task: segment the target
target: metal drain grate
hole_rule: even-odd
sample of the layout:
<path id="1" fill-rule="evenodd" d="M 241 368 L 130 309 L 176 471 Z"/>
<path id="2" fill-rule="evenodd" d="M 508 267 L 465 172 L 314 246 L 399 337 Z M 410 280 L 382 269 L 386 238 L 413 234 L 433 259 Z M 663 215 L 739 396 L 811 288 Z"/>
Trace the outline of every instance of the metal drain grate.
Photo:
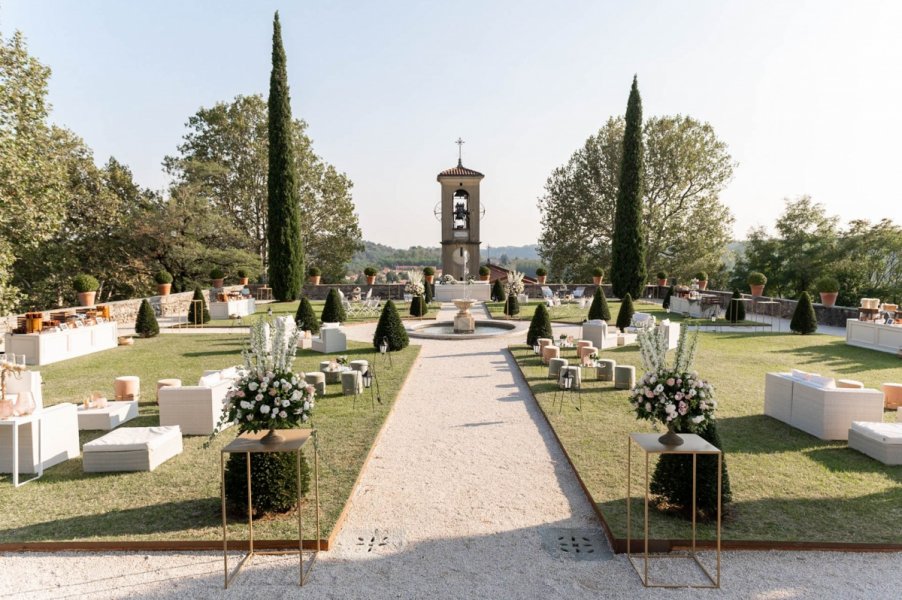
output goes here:
<path id="1" fill-rule="evenodd" d="M 404 538 L 403 533 L 399 530 L 394 530 L 375 528 L 373 529 L 357 530 L 351 531 L 347 539 L 347 544 L 352 547 L 355 553 L 368 554 L 375 554 L 399 550 L 404 544 Z"/>
<path id="2" fill-rule="evenodd" d="M 589 561 L 602 560 L 608 560 L 612 558 L 612 553 L 606 540 L 600 531 L 589 529 L 552 528 L 542 531 L 543 545 L 546 551 L 555 558 L 568 558 L 572 560 L 585 560 Z"/>

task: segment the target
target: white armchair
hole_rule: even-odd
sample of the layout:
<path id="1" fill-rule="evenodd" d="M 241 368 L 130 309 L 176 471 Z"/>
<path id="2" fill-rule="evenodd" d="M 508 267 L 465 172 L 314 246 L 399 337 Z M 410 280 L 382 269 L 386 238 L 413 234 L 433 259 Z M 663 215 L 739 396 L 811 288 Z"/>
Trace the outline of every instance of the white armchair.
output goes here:
<path id="1" fill-rule="evenodd" d="M 159 390 L 159 414 L 161 426 L 179 426 L 184 435 L 210 435 L 215 429 L 221 418 L 225 405 L 225 396 L 231 387 L 233 379 L 216 375 L 220 372 L 212 372 L 201 379 L 200 386 L 172 386 L 164 387 Z"/>
<path id="2" fill-rule="evenodd" d="M 330 353 L 343 352 L 347 350 L 347 341 L 345 333 L 341 330 L 339 324 L 323 324 L 318 338 L 314 338 L 311 345 L 313 351 L 324 353 Z"/>

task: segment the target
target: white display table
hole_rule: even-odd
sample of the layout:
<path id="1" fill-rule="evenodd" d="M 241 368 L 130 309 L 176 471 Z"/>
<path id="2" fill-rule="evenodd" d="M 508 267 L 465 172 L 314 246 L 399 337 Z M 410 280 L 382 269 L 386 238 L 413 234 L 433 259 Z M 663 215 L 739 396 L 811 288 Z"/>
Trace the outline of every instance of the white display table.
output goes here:
<path id="1" fill-rule="evenodd" d="M 27 365 L 44 365 L 117 347 L 118 341 L 118 330 L 116 322 L 106 322 L 99 324 L 55 332 L 24 334 L 5 334 L 5 351 L 9 354 L 25 355 Z"/>
<path id="2" fill-rule="evenodd" d="M 210 314 L 212 319 L 221 320 L 229 319 L 233 314 L 242 317 L 254 314 L 255 310 L 255 301 L 252 297 L 246 299 L 241 299 L 229 300 L 225 302 L 211 302 L 209 305 Z"/>
<path id="3" fill-rule="evenodd" d="M 476 300 L 489 301 L 491 297 L 491 285 L 487 282 L 476 282 L 469 284 L 436 284 L 434 299 L 440 302 L 449 302 L 455 299 L 467 298 Z"/>
<path id="4" fill-rule="evenodd" d="M 670 303 L 670 311 L 678 314 L 687 315 L 693 318 L 705 318 L 710 316 L 710 312 L 713 305 L 709 303 L 709 299 L 717 297 L 709 295 L 703 295 L 697 299 L 689 300 L 691 299 L 676 296 L 672 296 Z"/>
<path id="5" fill-rule="evenodd" d="M 847 319 L 846 324 L 846 344 L 894 354 L 902 350 L 902 325 L 888 325 L 869 322 L 863 322 L 856 319 Z"/>

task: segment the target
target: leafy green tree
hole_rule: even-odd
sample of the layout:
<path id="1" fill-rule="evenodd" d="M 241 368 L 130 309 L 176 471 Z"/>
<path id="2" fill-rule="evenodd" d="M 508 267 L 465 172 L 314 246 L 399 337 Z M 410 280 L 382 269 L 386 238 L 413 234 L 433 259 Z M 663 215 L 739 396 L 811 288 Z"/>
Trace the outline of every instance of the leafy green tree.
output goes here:
<path id="1" fill-rule="evenodd" d="M 140 337 L 145 338 L 153 337 L 159 334 L 159 326 L 152 307 L 146 298 L 142 300 L 136 320 L 135 327 L 135 331 Z"/>
<path id="2" fill-rule="evenodd" d="M 398 312 L 396 306 L 392 300 L 388 300 L 384 306 L 377 325 L 373 341 L 373 346 L 378 351 L 384 339 L 388 341 L 389 351 L 398 351 L 406 348 L 409 344 L 409 337 L 404 327 Z"/>
<path id="3" fill-rule="evenodd" d="M 811 301 L 810 297 L 807 292 L 802 292 L 800 296 L 790 323 L 790 328 L 793 332 L 805 335 L 815 333 L 817 329 L 817 316 Z"/>
<path id="4" fill-rule="evenodd" d="M 320 324 L 309 300 L 306 296 L 302 296 L 295 317 L 296 325 L 303 331 L 309 331 L 313 334 L 319 333 L 320 329 Z"/>
<path id="5" fill-rule="evenodd" d="M 631 295 L 628 292 L 622 300 L 616 321 L 616 327 L 622 331 L 631 325 L 632 319 L 635 312 Z"/>
<path id="6" fill-rule="evenodd" d="M 191 305 L 189 306 L 188 317 L 188 322 L 192 324 L 204 324 L 209 322 L 211 318 L 205 299 L 200 288 L 195 286 Z"/>
<path id="7" fill-rule="evenodd" d="M 293 146 L 291 110 L 287 78 L 286 59 L 281 37 L 281 25 L 276 11 L 273 24 L 272 67 L 268 107 L 269 161 L 267 184 L 268 197 L 267 232 L 269 261 L 268 272 L 274 298 L 281 301 L 289 301 L 298 297 L 304 277 L 304 258 L 301 235 L 299 203 L 299 186 Z"/>
<path id="8" fill-rule="evenodd" d="M 331 288 L 328 294 L 321 315 L 321 323 L 343 323 L 348 319 L 340 296 L 336 288 Z"/>
<path id="9" fill-rule="evenodd" d="M 592 303 L 589 310 L 588 317 L 589 320 L 601 320 L 608 321 L 611 319 L 611 315 L 602 286 L 597 286 L 594 294 Z"/>
<path id="10" fill-rule="evenodd" d="M 726 320 L 733 323 L 745 320 L 746 316 L 744 302 L 741 301 L 741 295 L 738 289 L 734 288 L 731 300 L 728 304 L 725 316 Z"/>
<path id="11" fill-rule="evenodd" d="M 492 301 L 497 302 L 504 301 L 505 297 L 505 292 L 500 278 L 495 280 L 491 290 L 491 297 Z"/>
<path id="12" fill-rule="evenodd" d="M 539 303 L 536 308 L 527 333 L 527 345 L 532 346 L 538 344 L 538 339 L 543 338 L 552 338 L 553 336 L 550 318 L 548 311 L 544 303 Z"/>
<path id="13" fill-rule="evenodd" d="M 634 76 L 627 107 L 623 143 L 623 152 L 613 230 L 611 280 L 614 295 L 621 298 L 628 294 L 640 296 L 646 283 L 645 245 L 642 220 L 642 205 L 644 181 L 644 150 L 642 136 L 642 107 L 636 77 Z"/>

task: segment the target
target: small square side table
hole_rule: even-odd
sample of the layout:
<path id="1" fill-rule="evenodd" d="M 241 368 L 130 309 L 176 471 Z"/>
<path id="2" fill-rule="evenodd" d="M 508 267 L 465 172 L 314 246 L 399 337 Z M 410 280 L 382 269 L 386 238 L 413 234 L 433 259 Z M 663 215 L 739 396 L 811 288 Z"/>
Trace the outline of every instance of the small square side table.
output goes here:
<path id="1" fill-rule="evenodd" d="M 226 589 L 245 564 L 252 559 L 255 554 L 270 555 L 299 554 L 299 586 L 303 586 L 308 578 L 320 551 L 320 509 L 318 493 L 318 470 L 317 433 L 315 429 L 284 429 L 275 431 L 283 438 L 278 443 L 265 444 L 260 441 L 267 432 L 247 433 L 240 435 L 221 450 L 221 494 L 223 535 L 224 585 Z M 273 453 L 276 452 L 291 452 L 296 453 L 298 514 L 298 550 L 255 551 L 253 533 L 253 509 L 251 487 L 251 453 Z M 239 562 L 233 573 L 229 574 L 228 561 L 227 524 L 227 514 L 225 492 L 225 456 L 231 453 L 242 453 L 246 455 L 247 477 L 249 551 Z M 301 501 L 302 495 L 301 467 L 302 449 L 311 439 L 313 447 L 316 536 L 316 548 L 312 553 L 310 563 L 305 572 L 304 568 Z"/>
<path id="2" fill-rule="evenodd" d="M 675 588 L 682 587 L 705 588 L 719 588 L 721 576 L 721 531 L 722 509 L 722 451 L 696 434 L 679 434 L 685 442 L 678 446 L 665 446 L 658 441 L 660 435 L 656 433 L 630 433 L 628 437 L 627 450 L 627 488 L 626 492 L 627 512 L 627 559 L 636 571 L 645 587 L 654 587 Z M 692 456 L 692 528 L 691 547 L 687 555 L 668 553 L 649 553 L 649 457 L 653 454 L 679 454 Z M 696 504 L 697 482 L 697 455 L 716 455 L 718 460 L 717 469 L 717 512 L 716 535 L 716 577 L 712 575 L 700 562 L 696 553 Z M 631 465 L 633 444 L 638 445 L 645 455 L 644 518 L 644 550 L 641 556 L 644 558 L 644 567 L 641 572 L 631 552 Z M 710 585 L 671 584 L 650 583 L 648 572 L 649 558 L 691 558 L 710 581 Z"/>
<path id="3" fill-rule="evenodd" d="M 12 478 L 14 487 L 17 488 L 42 477 L 43 473 L 42 438 L 42 421 L 39 414 L 37 415 L 33 414 L 24 416 L 10 417 L 0 420 L 0 425 L 5 425 L 11 427 L 12 447 Z M 23 425 L 28 425 L 30 424 L 37 424 L 38 448 L 38 463 L 36 469 L 36 474 L 31 478 L 20 482 L 19 471 L 19 428 Z M 7 393 L 7 397 L 11 396 Z"/>

